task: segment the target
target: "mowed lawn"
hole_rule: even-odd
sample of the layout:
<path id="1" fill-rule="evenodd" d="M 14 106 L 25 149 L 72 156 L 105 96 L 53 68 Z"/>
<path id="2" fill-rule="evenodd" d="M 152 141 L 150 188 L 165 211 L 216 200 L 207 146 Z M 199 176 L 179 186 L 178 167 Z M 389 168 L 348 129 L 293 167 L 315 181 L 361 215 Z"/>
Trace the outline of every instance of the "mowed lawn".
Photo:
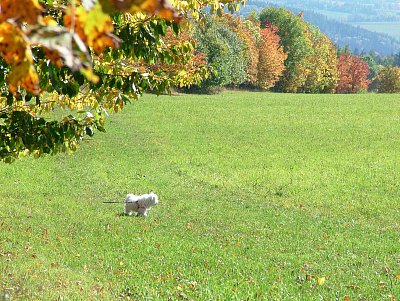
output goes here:
<path id="1" fill-rule="evenodd" d="M 22 160 L 10 165 L 0 164 L 0 300 L 325 300 L 400 300 L 400 95 L 320 95 L 226 92 L 219 95 L 146 96 L 108 119 L 107 133 L 97 133 L 93 139 L 86 140 L 75 154 Z M 123 204 L 105 204 L 106 201 L 123 201 L 126 193 L 143 194 L 152 191 L 159 195 L 160 205 L 151 210 L 148 219 L 123 216 Z"/>

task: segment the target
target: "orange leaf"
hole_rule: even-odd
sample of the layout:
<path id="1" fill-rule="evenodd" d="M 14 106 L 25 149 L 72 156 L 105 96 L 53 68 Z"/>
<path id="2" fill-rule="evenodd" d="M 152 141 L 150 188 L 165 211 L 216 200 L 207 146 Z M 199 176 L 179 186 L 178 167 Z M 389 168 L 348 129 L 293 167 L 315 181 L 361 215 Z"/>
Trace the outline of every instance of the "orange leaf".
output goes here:
<path id="1" fill-rule="evenodd" d="M 400 274 L 398 274 L 397 273 L 396 278 L 400 280 Z"/>
<path id="2" fill-rule="evenodd" d="M 67 28 L 71 28 L 72 24 L 76 25 L 73 30 L 78 34 L 82 41 L 92 48 L 96 53 L 101 54 L 107 46 L 108 47 L 117 48 L 121 42 L 120 39 L 113 35 L 113 26 L 111 17 L 107 14 L 103 12 L 102 8 L 99 3 L 92 7 L 90 11 L 86 11 L 84 7 L 80 6 L 74 10 L 72 9 L 64 16 L 64 23 Z M 75 22 L 71 22 L 73 18 Z"/>
<path id="3" fill-rule="evenodd" d="M 15 95 L 18 91 L 18 86 L 22 86 L 24 88 L 28 91 L 37 96 L 40 92 L 39 82 L 39 78 L 33 65 L 27 60 L 17 63 L 12 66 L 12 70 L 7 79 L 9 86 L 9 90 Z"/>
<path id="4" fill-rule="evenodd" d="M 136 13 L 139 12 L 145 12 L 152 15 L 156 15 L 162 18 L 169 20 L 173 20 L 178 21 L 179 19 L 178 15 L 174 9 L 169 5 L 168 1 L 164 0 L 144 0 L 140 1 L 136 0 L 114 0 L 108 1 L 104 0 L 100 0 L 102 7 L 106 10 L 118 10 L 124 12 Z"/>
<path id="5" fill-rule="evenodd" d="M 350 301 L 351 300 L 349 296 L 347 294 L 344 298 L 344 301 Z"/>
<path id="6" fill-rule="evenodd" d="M 0 22 L 3 22 L 8 19 L 12 19 L 19 24 L 25 22 L 29 24 L 33 24 L 37 23 L 38 17 L 40 16 L 42 9 L 37 0 L 0 0 L 0 8 L 1 12 L 0 17 Z"/>
<path id="7" fill-rule="evenodd" d="M 0 54 L 5 60 L 7 64 L 12 64 L 18 62 L 23 61 L 26 55 L 27 44 L 23 37 L 22 38 L 22 33 L 20 29 L 12 24 L 7 22 L 5 22 L 0 24 Z"/>

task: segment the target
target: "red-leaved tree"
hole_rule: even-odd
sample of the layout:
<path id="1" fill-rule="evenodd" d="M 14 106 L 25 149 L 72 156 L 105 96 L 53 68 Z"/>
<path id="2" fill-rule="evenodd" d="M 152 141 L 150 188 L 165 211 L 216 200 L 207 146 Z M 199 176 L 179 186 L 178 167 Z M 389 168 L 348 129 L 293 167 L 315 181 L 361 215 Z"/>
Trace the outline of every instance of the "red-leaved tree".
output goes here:
<path id="1" fill-rule="evenodd" d="M 367 63 L 355 55 L 347 54 L 341 54 L 338 59 L 338 70 L 339 80 L 338 85 L 336 91 L 338 93 L 356 93 L 361 90 L 368 90 L 368 87 L 371 81 L 367 79 L 370 71 Z"/>
<path id="2" fill-rule="evenodd" d="M 278 30 L 276 26 L 271 25 L 260 30 L 261 38 L 259 44 L 259 52 L 258 75 L 258 84 L 261 88 L 266 89 L 272 88 L 280 78 L 282 74 L 285 69 L 284 63 L 288 55 L 284 51 L 282 45 L 281 47 L 279 43 L 281 38 L 277 35 Z"/>

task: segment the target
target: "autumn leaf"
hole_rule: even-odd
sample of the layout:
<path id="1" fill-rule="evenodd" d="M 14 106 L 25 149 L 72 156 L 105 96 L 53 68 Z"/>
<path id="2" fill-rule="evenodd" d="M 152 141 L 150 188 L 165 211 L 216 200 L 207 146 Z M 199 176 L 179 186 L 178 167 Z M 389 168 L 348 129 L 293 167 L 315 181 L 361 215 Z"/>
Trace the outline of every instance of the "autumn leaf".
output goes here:
<path id="1" fill-rule="evenodd" d="M 70 29 L 74 25 L 73 30 L 78 34 L 82 41 L 92 48 L 97 54 L 101 54 L 106 47 L 116 48 L 121 44 L 121 40 L 112 34 L 113 30 L 112 18 L 107 14 L 103 12 L 101 5 L 98 2 L 89 12 L 82 6 L 72 9 L 65 15 L 64 20 L 65 26 Z"/>
<path id="2" fill-rule="evenodd" d="M 398 274 L 397 273 L 396 278 L 400 280 L 400 274 Z"/>
<path id="3" fill-rule="evenodd" d="M 18 93 L 18 87 L 21 86 L 28 91 L 37 96 L 40 92 L 39 82 L 39 78 L 37 73 L 32 63 L 27 60 L 17 63 L 12 66 L 11 72 L 8 77 L 7 81 L 9 85 L 9 89 L 11 93 L 16 94 Z"/>
<path id="4" fill-rule="evenodd" d="M 324 285 L 326 280 L 326 278 L 325 277 L 321 277 L 319 278 L 318 276 L 317 281 L 318 285 Z"/>
<path id="5" fill-rule="evenodd" d="M 14 64 L 12 63 L 23 61 L 26 55 L 27 43 L 23 37 L 22 32 L 19 28 L 8 22 L 0 23 L 0 53 L 2 57 L 3 57 L 7 64 Z"/>
<path id="6" fill-rule="evenodd" d="M 344 301 L 350 301 L 351 300 L 349 296 L 347 294 L 344 298 Z"/>
<path id="7" fill-rule="evenodd" d="M 19 24 L 25 22 L 29 24 L 33 24 L 37 23 L 38 18 L 42 12 L 42 8 L 39 4 L 37 0 L 0 0 L 0 8 L 1 12 L 0 17 L 0 22 L 3 22 L 9 19 L 11 19 L 15 22 Z"/>
<path id="8" fill-rule="evenodd" d="M 177 12 L 174 9 L 166 0 L 110 0 L 100 0 L 101 5 L 106 12 L 111 12 L 115 11 L 128 12 L 133 14 L 139 12 L 145 12 L 149 14 L 154 15 L 167 20 L 173 20 L 178 21 L 179 19 Z"/>
<path id="9" fill-rule="evenodd" d="M 17 94 L 19 85 L 21 86 L 31 93 L 36 95 L 40 93 L 39 82 L 39 78 L 33 65 L 33 59 L 32 54 L 27 42 L 24 38 L 21 30 L 13 24 L 6 22 L 0 24 L 0 53 L 8 65 L 11 65 L 11 71 L 7 79 L 9 85 L 9 89 L 13 94 Z"/>

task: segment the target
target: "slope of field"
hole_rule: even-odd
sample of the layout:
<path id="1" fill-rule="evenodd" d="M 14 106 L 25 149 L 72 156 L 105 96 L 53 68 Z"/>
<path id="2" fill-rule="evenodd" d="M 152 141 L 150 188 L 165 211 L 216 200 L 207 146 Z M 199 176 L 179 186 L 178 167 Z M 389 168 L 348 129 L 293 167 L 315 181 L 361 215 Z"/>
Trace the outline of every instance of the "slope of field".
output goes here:
<path id="1" fill-rule="evenodd" d="M 397 95 L 304 95 L 227 92 L 216 96 L 147 96 L 127 107 L 123 113 L 111 116 L 106 134 L 96 134 L 94 139 L 85 141 L 79 151 L 71 156 L 62 155 L 35 160 L 25 159 L 14 164 L 0 166 L 0 299 L 45 300 L 61 299 L 72 300 L 178 300 L 391 300 L 400 296 L 400 154 L 400 101 Z M 144 193 L 153 191 L 159 195 L 160 203 L 146 219 L 123 216 L 121 204 L 105 204 L 104 201 L 123 201 L 126 193 Z"/>

